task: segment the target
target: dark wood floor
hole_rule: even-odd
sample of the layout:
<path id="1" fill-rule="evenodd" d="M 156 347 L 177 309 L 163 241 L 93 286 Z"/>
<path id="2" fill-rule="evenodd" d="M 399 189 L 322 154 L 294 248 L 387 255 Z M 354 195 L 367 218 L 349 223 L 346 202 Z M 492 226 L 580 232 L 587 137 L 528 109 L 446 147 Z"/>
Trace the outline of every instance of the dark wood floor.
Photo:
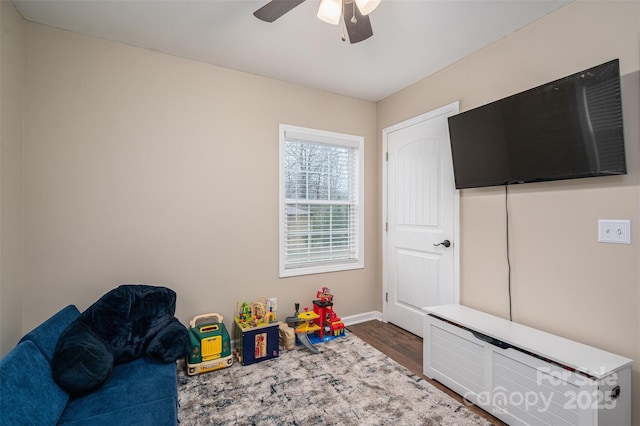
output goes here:
<path id="1" fill-rule="evenodd" d="M 423 342 L 421 338 L 411 333 L 392 324 L 375 320 L 349 326 L 346 328 L 360 338 L 385 354 L 415 374 L 422 377 L 427 381 L 459 402 L 462 402 L 462 397 L 438 382 L 428 378 L 423 374 L 422 365 Z M 507 425 L 483 410 L 467 403 L 466 406 L 474 412 L 496 425 Z"/>

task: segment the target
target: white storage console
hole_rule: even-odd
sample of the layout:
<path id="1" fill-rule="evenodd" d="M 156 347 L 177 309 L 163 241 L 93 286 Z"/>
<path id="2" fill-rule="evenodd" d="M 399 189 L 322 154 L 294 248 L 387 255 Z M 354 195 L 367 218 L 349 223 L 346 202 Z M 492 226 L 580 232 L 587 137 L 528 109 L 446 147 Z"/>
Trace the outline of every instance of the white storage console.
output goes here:
<path id="1" fill-rule="evenodd" d="M 631 423 L 631 368 L 632 360 L 459 305 L 444 305 L 424 308 L 425 316 L 423 367 L 425 375 L 442 383 L 464 397 L 510 425 L 574 425 L 625 426 Z"/>

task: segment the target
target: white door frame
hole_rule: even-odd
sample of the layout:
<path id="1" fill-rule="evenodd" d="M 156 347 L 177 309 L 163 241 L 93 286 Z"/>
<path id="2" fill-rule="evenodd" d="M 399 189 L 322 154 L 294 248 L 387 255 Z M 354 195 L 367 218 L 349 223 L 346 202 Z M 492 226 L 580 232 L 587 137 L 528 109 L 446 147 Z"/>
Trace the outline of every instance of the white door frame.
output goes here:
<path id="1" fill-rule="evenodd" d="M 393 132 L 439 116 L 449 116 L 458 113 L 459 109 L 459 100 L 455 102 L 388 127 L 382 130 L 382 141 L 383 145 L 382 166 L 383 173 L 382 178 L 382 290 L 383 321 L 387 323 L 387 304 L 388 284 L 387 280 L 388 244 L 387 225 L 388 219 L 387 192 L 388 188 L 387 179 L 387 169 L 388 135 Z M 452 246 L 454 254 L 453 262 L 454 266 L 453 279 L 454 303 L 459 303 L 460 297 L 460 228 L 459 205 L 459 190 L 454 190 L 454 223 L 453 242 Z M 453 175 L 453 165 L 451 165 L 451 172 Z"/>

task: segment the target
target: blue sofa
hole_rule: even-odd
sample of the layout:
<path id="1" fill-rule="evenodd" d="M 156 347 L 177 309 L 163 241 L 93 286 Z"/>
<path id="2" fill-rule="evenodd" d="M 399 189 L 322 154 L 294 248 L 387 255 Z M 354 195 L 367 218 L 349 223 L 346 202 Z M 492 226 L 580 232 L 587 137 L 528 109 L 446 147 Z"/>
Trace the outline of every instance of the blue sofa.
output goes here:
<path id="1" fill-rule="evenodd" d="M 81 314 L 76 307 L 69 305 L 54 315 L 22 338 L 16 347 L 0 361 L 0 425 L 20 425 L 24 424 L 43 425 L 63 424 L 68 425 L 177 425 L 177 371 L 175 362 L 161 363 L 144 356 L 130 361 L 114 365 L 108 381 L 94 391 L 78 396 L 71 396 L 53 380 L 51 364 L 59 337 Z"/>

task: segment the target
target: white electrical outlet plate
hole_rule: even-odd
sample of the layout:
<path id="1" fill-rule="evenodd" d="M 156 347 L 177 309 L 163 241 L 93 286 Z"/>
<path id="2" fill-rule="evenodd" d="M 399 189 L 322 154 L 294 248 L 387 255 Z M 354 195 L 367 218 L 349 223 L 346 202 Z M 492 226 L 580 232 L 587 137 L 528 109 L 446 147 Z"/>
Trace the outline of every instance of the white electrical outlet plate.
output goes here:
<path id="1" fill-rule="evenodd" d="M 630 244 L 630 220 L 598 220 L 598 241 L 605 243 L 626 244 Z"/>

